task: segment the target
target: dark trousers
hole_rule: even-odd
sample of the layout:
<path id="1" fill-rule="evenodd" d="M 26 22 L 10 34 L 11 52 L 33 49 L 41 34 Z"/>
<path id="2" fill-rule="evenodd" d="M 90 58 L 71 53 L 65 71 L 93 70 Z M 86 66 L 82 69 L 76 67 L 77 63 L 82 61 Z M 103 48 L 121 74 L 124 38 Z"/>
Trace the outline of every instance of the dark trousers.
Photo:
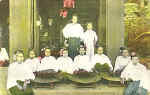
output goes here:
<path id="1" fill-rule="evenodd" d="M 78 55 L 79 54 L 80 42 L 80 38 L 69 38 L 68 42 L 69 46 L 68 49 L 68 53 L 69 57 L 71 57 L 74 61 L 74 57 Z"/>
<path id="2" fill-rule="evenodd" d="M 11 94 L 12 95 L 34 95 L 33 89 L 32 89 L 31 85 L 27 85 L 27 88 L 23 90 L 21 90 L 16 86 L 13 87 L 9 89 L 9 90 Z M 20 83 L 23 84 L 23 83 L 24 82 Z M 22 85 L 21 84 L 21 86 L 22 86 Z"/>
<path id="3" fill-rule="evenodd" d="M 139 87 L 140 81 L 132 81 L 134 82 L 130 82 L 127 88 L 125 89 L 124 94 L 125 95 L 147 95 L 147 90 L 141 87 Z"/>

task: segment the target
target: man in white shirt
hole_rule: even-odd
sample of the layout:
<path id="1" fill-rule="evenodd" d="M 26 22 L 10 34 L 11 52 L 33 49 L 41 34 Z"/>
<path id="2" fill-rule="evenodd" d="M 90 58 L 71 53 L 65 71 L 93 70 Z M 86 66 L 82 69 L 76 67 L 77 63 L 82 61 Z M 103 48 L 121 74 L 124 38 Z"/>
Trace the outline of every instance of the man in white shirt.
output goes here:
<path id="1" fill-rule="evenodd" d="M 68 74 L 73 74 L 73 71 L 74 73 L 76 66 L 75 68 L 75 64 L 74 64 L 72 59 L 68 56 L 68 51 L 64 49 L 63 52 L 63 56 L 59 57 L 56 62 L 59 70 L 63 72 L 70 73 Z"/>
<path id="2" fill-rule="evenodd" d="M 90 72 L 92 71 L 92 69 L 94 66 L 90 60 L 88 55 L 85 55 L 85 51 L 84 47 L 80 47 L 80 55 L 77 55 L 74 59 L 74 64 L 76 65 L 77 69 L 77 70 L 82 69 L 87 71 Z"/>
<path id="3" fill-rule="evenodd" d="M 24 63 L 24 56 L 22 51 L 18 51 L 16 55 L 17 57 L 17 61 L 9 65 L 8 70 L 8 74 L 7 85 L 7 89 L 10 91 L 11 95 L 34 95 L 33 91 L 30 85 L 30 80 L 34 80 L 35 78 L 35 77 L 31 69 L 29 69 L 28 65 Z"/>
<path id="4" fill-rule="evenodd" d="M 94 48 L 98 38 L 97 37 L 96 33 L 93 29 L 93 25 L 90 21 L 88 24 L 87 22 L 87 29 L 84 34 L 84 42 L 86 46 L 86 53 L 89 57 L 91 60 L 92 56 L 94 56 Z"/>
<path id="5" fill-rule="evenodd" d="M 109 58 L 109 57 L 104 54 L 103 53 L 103 47 L 98 47 L 97 51 L 97 55 L 96 53 L 92 58 L 92 63 L 94 64 L 98 63 L 102 64 L 106 64 L 104 63 L 108 64 L 109 68 L 110 66 L 110 71 L 114 70 L 113 69 L 113 67 Z"/>
<path id="6" fill-rule="evenodd" d="M 33 72 L 36 72 L 38 68 L 38 65 L 40 65 L 40 61 L 39 58 L 36 57 L 34 50 L 30 50 L 29 53 L 29 58 L 25 60 L 25 63 L 29 65 L 29 66 Z"/>
<path id="7" fill-rule="evenodd" d="M 6 66 L 9 59 L 9 57 L 5 48 L 0 48 L 0 66 Z"/>
<path id="8" fill-rule="evenodd" d="M 122 51 L 122 55 L 121 56 L 117 56 L 115 63 L 114 72 L 120 75 L 123 69 L 130 63 L 131 63 L 131 58 L 130 57 L 127 49 L 125 49 Z"/>
<path id="9" fill-rule="evenodd" d="M 64 35 L 65 39 L 68 39 L 68 46 L 69 44 L 68 48 L 68 52 L 69 58 L 70 56 L 73 60 L 75 56 L 78 55 L 78 50 L 80 46 L 80 40 L 83 40 L 83 33 L 84 31 L 82 26 L 78 23 L 77 24 L 78 20 L 78 17 L 75 15 L 73 15 L 72 18 L 72 23 L 67 24 L 64 28 L 63 31 L 63 37 Z M 66 40 L 65 41 L 66 43 Z"/>
<path id="10" fill-rule="evenodd" d="M 139 63 L 139 61 L 138 57 L 134 56 L 132 59 L 132 62 L 126 66 L 122 73 L 121 74 L 121 81 L 123 84 L 125 80 L 130 80 L 132 81 L 125 90 L 125 93 L 123 94 L 128 95 L 147 95 L 147 90 L 150 90 L 148 86 L 149 84 L 150 86 L 150 81 L 146 79 L 148 79 L 148 71 L 145 66 Z"/>
<path id="11" fill-rule="evenodd" d="M 57 72 L 58 70 L 56 62 L 56 58 L 52 56 L 51 55 L 51 50 L 48 48 L 46 48 L 44 52 L 45 52 L 45 57 L 41 59 L 41 62 L 39 66 L 38 67 L 38 71 L 41 71 L 51 69 Z"/>

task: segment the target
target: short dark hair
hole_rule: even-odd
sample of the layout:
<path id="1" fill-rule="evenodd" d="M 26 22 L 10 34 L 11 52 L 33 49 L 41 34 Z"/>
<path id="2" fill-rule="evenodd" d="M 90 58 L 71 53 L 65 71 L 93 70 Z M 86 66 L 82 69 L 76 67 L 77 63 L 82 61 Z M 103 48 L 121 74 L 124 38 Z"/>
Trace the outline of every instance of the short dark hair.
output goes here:
<path id="1" fill-rule="evenodd" d="M 93 25 L 93 22 L 87 22 L 86 25 L 91 24 Z"/>
<path id="2" fill-rule="evenodd" d="M 68 51 L 65 47 L 63 50 L 64 51 Z"/>
<path id="3" fill-rule="evenodd" d="M 20 49 L 16 51 L 16 55 L 20 54 L 20 53 L 24 55 L 24 54 L 23 50 Z"/>
<path id="4" fill-rule="evenodd" d="M 31 48 L 28 50 L 28 54 L 30 51 L 34 51 L 35 53 L 35 50 Z"/>
<path id="5" fill-rule="evenodd" d="M 141 57 L 139 56 L 132 56 L 132 59 L 136 57 L 139 58 Z"/>
<path id="6" fill-rule="evenodd" d="M 30 50 L 29 48 L 28 55 L 32 50 L 35 54 L 36 56 L 36 54 L 35 50 L 31 48 Z"/>
<path id="7" fill-rule="evenodd" d="M 74 16 L 78 17 L 79 16 L 75 13 L 71 16 L 73 17 Z"/>
<path id="8" fill-rule="evenodd" d="M 123 51 L 128 50 L 126 51 L 130 51 L 126 48 L 122 50 L 122 52 L 123 54 Z"/>
<path id="9" fill-rule="evenodd" d="M 48 50 L 52 50 L 48 47 L 46 47 L 45 50 L 50 49 Z"/>

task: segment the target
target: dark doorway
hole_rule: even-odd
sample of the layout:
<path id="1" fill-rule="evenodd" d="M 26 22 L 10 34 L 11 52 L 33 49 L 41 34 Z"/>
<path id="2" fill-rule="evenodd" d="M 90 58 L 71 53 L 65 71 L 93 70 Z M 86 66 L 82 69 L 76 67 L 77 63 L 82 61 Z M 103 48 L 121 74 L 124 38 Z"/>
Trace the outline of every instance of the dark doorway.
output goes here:
<path id="1" fill-rule="evenodd" d="M 0 0 L 0 47 L 3 47 L 7 49 L 8 52 L 9 48 L 8 50 L 9 46 L 9 0 Z"/>
<path id="2" fill-rule="evenodd" d="M 69 22 L 70 22 L 71 18 L 73 14 L 77 14 L 79 17 L 79 22 L 84 28 L 86 31 L 86 23 L 90 21 L 91 22 L 93 22 L 94 28 L 95 31 L 98 32 L 98 27 L 97 25 L 99 16 L 100 8 L 100 0 L 75 0 L 75 8 L 63 8 L 63 0 L 37 0 L 37 4 L 38 16 L 41 21 L 40 32 L 40 49 L 46 46 L 48 46 L 54 49 L 58 50 L 62 47 L 63 47 L 64 40 L 63 42 L 62 30 L 65 25 Z M 67 16 L 64 19 L 61 15 L 60 17 L 60 13 L 63 9 L 64 10 L 68 12 Z"/>

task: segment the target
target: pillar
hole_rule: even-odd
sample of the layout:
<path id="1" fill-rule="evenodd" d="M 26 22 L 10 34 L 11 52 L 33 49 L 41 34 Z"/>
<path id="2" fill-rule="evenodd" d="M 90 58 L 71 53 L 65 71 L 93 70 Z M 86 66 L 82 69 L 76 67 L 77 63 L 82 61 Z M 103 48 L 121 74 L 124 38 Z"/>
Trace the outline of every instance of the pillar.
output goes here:
<path id="1" fill-rule="evenodd" d="M 12 61 L 12 58 L 13 52 L 17 50 L 18 49 L 22 49 L 24 51 L 25 55 L 26 56 L 27 56 L 28 50 L 29 48 L 33 48 L 33 25 L 32 8 L 32 0 L 10 0 L 9 3 L 10 16 L 9 33 L 9 50 L 11 59 Z"/>
<path id="2" fill-rule="evenodd" d="M 119 54 L 119 50 L 121 46 L 124 46 L 124 23 L 123 19 L 124 15 L 123 16 L 124 12 L 124 4 L 123 0 L 106 0 L 106 5 L 107 3 L 106 8 L 107 8 L 106 11 L 106 47 L 108 55 L 110 56 L 113 64 L 114 64 L 115 59 L 118 54 Z"/>

